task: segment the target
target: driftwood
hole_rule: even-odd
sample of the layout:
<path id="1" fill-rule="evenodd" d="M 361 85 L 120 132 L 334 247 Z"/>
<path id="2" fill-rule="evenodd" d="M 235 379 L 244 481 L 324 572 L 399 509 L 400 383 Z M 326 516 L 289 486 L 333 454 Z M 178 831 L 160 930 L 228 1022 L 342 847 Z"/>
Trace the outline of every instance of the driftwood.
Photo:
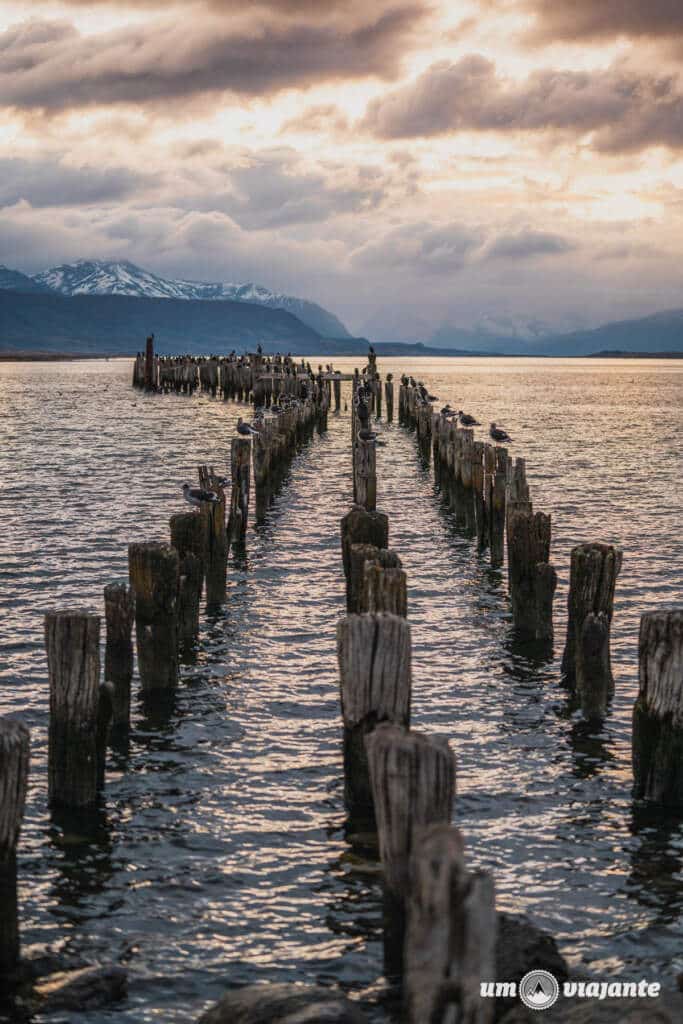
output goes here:
<path id="1" fill-rule="evenodd" d="M 417 829 L 410 864 L 410 889 L 408 899 L 404 959 L 404 989 L 405 1017 L 407 1024 L 449 1024 L 456 1021 L 466 1021 L 470 1024 L 488 1024 L 493 1018 L 494 1000 L 480 997 L 480 983 L 496 977 L 496 949 L 497 927 L 494 885 L 491 875 L 483 872 L 470 873 L 466 870 L 462 837 L 454 827 L 445 824 Z"/>
<path id="2" fill-rule="evenodd" d="M 678 810 L 683 809 L 683 607 L 661 609 L 647 613 L 641 619 L 639 643 L 639 695 L 634 709 L 633 728 L 633 762 L 635 782 L 635 795 Z"/>
<path id="3" fill-rule="evenodd" d="M 177 603 L 179 572 L 179 560 L 177 551 L 168 545 L 157 542 L 129 544 L 129 570 L 130 582 L 135 598 L 136 637 L 141 688 L 145 691 L 167 690 L 175 686 L 178 676 L 177 635 Z"/>
<path id="4" fill-rule="evenodd" d="M 0 981 L 16 967 L 19 959 L 19 930 L 18 919 L 16 850 L 24 811 L 29 767 L 29 730 L 21 723 L 11 718 L 0 718 Z"/>
<path id="5" fill-rule="evenodd" d="M 374 817 L 365 740 L 367 735 L 382 721 L 408 727 L 410 719 L 411 681 L 411 645 L 410 628 L 404 618 L 389 614 L 348 615 L 337 625 L 337 648 L 340 676 L 340 689 L 344 734 L 345 799 L 352 817 L 361 819 L 373 827 Z"/>

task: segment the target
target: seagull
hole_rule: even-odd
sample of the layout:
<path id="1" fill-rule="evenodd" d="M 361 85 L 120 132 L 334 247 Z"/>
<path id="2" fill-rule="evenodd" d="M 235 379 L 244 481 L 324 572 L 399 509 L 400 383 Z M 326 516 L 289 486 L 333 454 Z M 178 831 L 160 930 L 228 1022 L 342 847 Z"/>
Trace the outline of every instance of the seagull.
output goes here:
<path id="1" fill-rule="evenodd" d="M 474 417 L 467 414 L 460 410 L 458 413 L 459 420 L 462 425 L 467 427 L 471 426 L 480 425 L 479 421 L 477 421 Z"/>
<path id="2" fill-rule="evenodd" d="M 213 503 L 217 503 L 219 499 L 215 492 L 202 489 L 203 488 L 194 488 L 190 487 L 189 483 L 185 483 L 182 488 L 184 499 L 190 504 L 196 507 L 201 507 L 203 502 Z"/>
<path id="3" fill-rule="evenodd" d="M 246 422 L 245 423 L 241 417 L 238 420 L 236 429 L 239 434 L 243 436 L 258 435 L 259 431 Z"/>
<path id="4" fill-rule="evenodd" d="M 497 427 L 495 422 L 491 422 L 489 430 L 489 435 L 495 442 L 511 442 L 512 440 L 505 430 Z"/>
<path id="5" fill-rule="evenodd" d="M 370 441 L 376 439 L 378 435 L 377 433 L 371 430 L 367 429 L 360 429 L 357 433 L 358 438 L 364 441 Z"/>

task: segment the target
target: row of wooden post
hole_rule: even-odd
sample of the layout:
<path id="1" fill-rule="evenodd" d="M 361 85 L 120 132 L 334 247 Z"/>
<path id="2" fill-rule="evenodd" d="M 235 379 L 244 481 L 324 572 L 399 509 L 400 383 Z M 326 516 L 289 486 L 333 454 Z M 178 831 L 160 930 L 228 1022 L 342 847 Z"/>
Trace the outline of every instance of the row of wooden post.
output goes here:
<path id="1" fill-rule="evenodd" d="M 342 560 L 346 579 L 347 614 L 337 625 L 337 641 L 343 733 L 344 789 L 348 814 L 347 833 L 352 844 L 372 845 L 371 835 L 376 834 L 384 881 L 384 954 L 386 975 L 401 977 L 406 1024 L 455 1020 L 489 1021 L 492 1008 L 479 998 L 480 979 L 494 978 L 497 924 L 493 883 L 489 875 L 467 871 L 461 835 L 451 824 L 455 793 L 455 759 L 446 738 L 410 729 L 412 690 L 411 633 L 407 618 L 407 580 L 398 555 L 389 548 L 389 521 L 385 513 L 355 505 L 341 521 Z"/>

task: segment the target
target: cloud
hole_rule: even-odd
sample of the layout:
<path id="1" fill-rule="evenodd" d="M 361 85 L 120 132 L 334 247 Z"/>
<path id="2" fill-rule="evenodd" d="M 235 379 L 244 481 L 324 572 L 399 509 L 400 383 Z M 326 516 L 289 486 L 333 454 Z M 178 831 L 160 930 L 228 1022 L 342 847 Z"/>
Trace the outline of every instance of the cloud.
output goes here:
<path id="1" fill-rule="evenodd" d="M 637 74 L 617 64 L 605 70 L 578 72 L 570 71 L 536 70 L 521 82 L 497 75 L 493 62 L 479 55 L 468 55 L 456 63 L 440 62 L 433 65 L 414 81 L 372 101 L 368 107 L 362 126 L 380 138 L 391 139 L 431 136 L 462 131 L 519 132 L 561 132 L 575 137 L 594 132 L 593 147 L 603 152 L 632 151 L 652 145 L 663 145 L 677 148 L 683 145 L 683 96 L 677 76 Z"/>
<path id="2" fill-rule="evenodd" d="M 151 184 L 156 179 L 124 168 L 111 167 L 101 168 L 89 166 L 75 167 L 51 160 L 29 160 L 17 158 L 0 158 L 0 207 L 12 206 L 24 199 L 34 208 L 57 206 L 79 206 L 94 203 L 118 201 Z"/>
<path id="3" fill-rule="evenodd" d="M 324 104 L 305 108 L 301 113 L 285 122 L 280 129 L 281 134 L 292 133 L 306 133 L 317 134 L 324 133 L 338 135 L 344 134 L 348 131 L 349 125 L 348 119 L 338 107 L 332 104 Z"/>
<path id="4" fill-rule="evenodd" d="M 512 232 L 502 231 L 497 233 L 489 228 L 454 223 L 436 227 L 418 221 L 392 229 L 376 240 L 367 243 L 352 253 L 351 262 L 358 269 L 410 269 L 416 273 L 430 275 L 452 274 L 471 266 L 482 265 L 495 260 L 513 263 L 539 256 L 552 256 L 570 252 L 577 247 L 574 242 L 560 235 L 529 229 Z"/>
<path id="5" fill-rule="evenodd" d="M 604 40 L 621 36 L 663 38 L 683 36 L 683 4 L 678 0 L 573 0 L 569 3 L 558 0 L 519 0 L 518 7 L 535 15 L 535 21 L 530 34 L 534 38 L 545 42 L 554 40 L 577 41 Z"/>
<path id="6" fill-rule="evenodd" d="M 414 3 L 389 9 L 352 26 L 300 21 L 271 21 L 265 17 L 248 21 L 205 16 L 197 19 L 154 20 L 82 37 L 71 24 L 61 21 L 32 21 L 13 26 L 0 35 L 0 101 L 5 107 L 34 108 L 56 111 L 77 107 L 123 103 L 137 104 L 230 91 L 243 96 L 254 97 L 321 82 L 378 76 L 390 78 L 397 75 L 404 49 L 425 9 Z"/>
<path id="7" fill-rule="evenodd" d="M 518 260 L 556 254 L 566 253 L 576 248 L 576 244 L 557 234 L 528 229 L 511 234 L 504 234 L 495 239 L 487 250 L 487 258 Z"/>

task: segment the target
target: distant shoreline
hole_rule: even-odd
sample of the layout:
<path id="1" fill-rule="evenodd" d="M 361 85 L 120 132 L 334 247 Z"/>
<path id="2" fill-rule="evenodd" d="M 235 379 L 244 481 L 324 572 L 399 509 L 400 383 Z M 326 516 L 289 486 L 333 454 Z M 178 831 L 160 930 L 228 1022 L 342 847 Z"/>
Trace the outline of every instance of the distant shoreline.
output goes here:
<path id="1" fill-rule="evenodd" d="M 621 359 L 676 360 L 683 359 L 683 351 L 657 352 L 631 352 L 620 350 L 606 350 L 586 355 L 565 355 L 561 356 L 514 354 L 441 351 L 432 349 L 423 353 L 412 350 L 406 352 L 396 351 L 397 346 L 391 346 L 392 352 L 382 352 L 382 343 L 377 343 L 375 348 L 379 357 L 387 358 L 430 359 L 438 358 L 461 359 L 551 359 Z M 17 351 L 13 352 L 0 352 L 0 362 L 56 362 L 69 361 L 134 359 L 137 353 L 83 353 Z M 363 358 L 358 352 L 336 352 L 333 356 L 322 352 L 305 354 L 293 353 L 296 359 L 302 358 L 308 361 L 317 358 Z M 176 355 L 177 353 L 162 353 L 161 355 Z"/>

